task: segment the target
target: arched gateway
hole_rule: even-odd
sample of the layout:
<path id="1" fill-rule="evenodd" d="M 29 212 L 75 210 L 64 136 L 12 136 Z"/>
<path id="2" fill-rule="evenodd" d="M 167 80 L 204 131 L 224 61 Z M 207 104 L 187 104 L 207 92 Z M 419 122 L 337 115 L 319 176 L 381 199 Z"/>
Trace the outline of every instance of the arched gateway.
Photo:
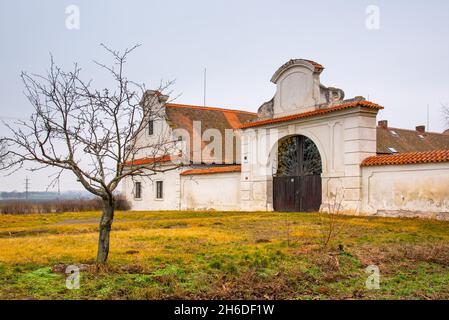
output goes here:
<path id="1" fill-rule="evenodd" d="M 302 135 L 295 135 L 281 139 L 278 144 L 277 153 L 277 167 L 273 177 L 273 207 L 275 211 L 306 212 L 310 212 L 319 211 L 322 198 L 322 185 L 321 181 L 322 165 L 321 158 L 318 148 L 312 140 Z"/>
<path id="2" fill-rule="evenodd" d="M 139 136 L 137 146 L 159 145 L 165 136 L 170 145 L 172 141 L 192 156 L 193 165 L 168 171 L 162 170 L 146 182 L 130 175 L 124 182 L 123 191 L 134 210 L 179 210 L 272 211 L 323 211 L 356 214 L 396 215 L 414 217 L 433 217 L 449 219 L 449 195 L 447 189 L 449 178 L 449 135 L 428 133 L 420 126 L 414 131 L 389 128 L 386 121 L 376 122 L 376 114 L 383 107 L 359 97 L 345 100 L 343 90 L 322 85 L 319 77 L 325 67 L 310 60 L 296 59 L 287 62 L 276 71 L 271 80 L 276 86 L 276 94 L 259 108 L 257 114 L 243 111 L 165 103 L 169 98 L 158 91 L 147 91 L 143 97 L 160 104 L 161 119 L 147 123 L 157 135 L 145 134 Z M 166 156 L 154 157 L 159 151 L 165 152 L 159 149 L 142 152 L 142 158 L 124 163 L 128 167 L 147 165 L 162 169 L 169 168 L 172 164 Z M 443 150 L 433 150 L 437 146 Z"/>
<path id="3" fill-rule="evenodd" d="M 258 120 L 243 124 L 240 129 L 242 147 L 241 184 L 241 209 L 250 211 L 259 210 L 293 211 L 297 212 L 325 210 L 338 198 L 341 203 L 342 210 L 346 212 L 359 212 L 362 205 L 362 173 L 360 164 L 365 158 L 376 155 L 376 114 L 382 107 L 359 97 L 345 100 L 343 90 L 332 87 L 327 87 L 320 83 L 320 75 L 324 68 L 319 64 L 305 59 L 294 59 L 281 66 L 274 74 L 271 81 L 276 84 L 276 92 L 273 98 L 258 109 Z"/>

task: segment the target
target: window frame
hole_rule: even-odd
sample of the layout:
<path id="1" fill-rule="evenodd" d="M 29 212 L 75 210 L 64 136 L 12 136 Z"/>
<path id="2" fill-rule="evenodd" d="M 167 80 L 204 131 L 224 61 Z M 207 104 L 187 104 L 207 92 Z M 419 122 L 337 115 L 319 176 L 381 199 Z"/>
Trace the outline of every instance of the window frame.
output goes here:
<path id="1" fill-rule="evenodd" d="M 143 199 L 142 198 L 142 183 L 139 181 L 135 181 L 134 184 L 134 199 L 139 200 Z"/>
<path id="2" fill-rule="evenodd" d="M 147 132 L 149 136 L 153 136 L 154 134 L 154 120 L 149 120 L 148 123 L 148 127 Z"/>
<path id="3" fill-rule="evenodd" d="M 164 185 L 163 180 L 157 180 L 155 186 L 155 199 L 158 200 L 163 200 L 164 198 Z"/>

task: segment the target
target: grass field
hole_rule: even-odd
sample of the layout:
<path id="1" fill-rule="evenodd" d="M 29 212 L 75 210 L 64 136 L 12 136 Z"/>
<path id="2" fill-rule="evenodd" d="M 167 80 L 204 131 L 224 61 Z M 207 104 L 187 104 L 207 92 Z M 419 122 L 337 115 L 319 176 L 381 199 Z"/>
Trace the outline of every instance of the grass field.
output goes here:
<path id="1" fill-rule="evenodd" d="M 316 213 L 231 213 L 209 212 L 117 212 L 112 232 L 109 267 L 97 270 L 94 265 L 97 241 L 98 212 L 21 215 L 0 215 L 0 299 L 171 299 L 175 298 L 200 299 L 449 299 L 449 223 L 440 221 L 384 218 L 338 217 L 336 231 L 327 248 L 322 248 L 323 240 L 328 233 L 330 217 Z M 81 272 L 80 289 L 71 291 L 65 287 L 64 265 L 86 264 L 87 270 Z M 364 284 L 368 276 L 364 269 L 369 265 L 377 265 L 380 270 L 380 290 L 367 290 Z"/>

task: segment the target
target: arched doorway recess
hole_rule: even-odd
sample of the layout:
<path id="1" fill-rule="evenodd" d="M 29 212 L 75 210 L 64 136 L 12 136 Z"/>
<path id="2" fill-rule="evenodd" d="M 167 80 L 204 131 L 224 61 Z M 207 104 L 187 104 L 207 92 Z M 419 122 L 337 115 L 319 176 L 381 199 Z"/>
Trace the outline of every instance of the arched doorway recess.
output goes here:
<path id="1" fill-rule="evenodd" d="M 313 141 L 305 136 L 301 135 L 295 135 L 281 139 L 278 144 L 277 161 L 277 169 L 273 176 L 273 206 L 275 211 L 298 212 L 314 212 L 320 209 L 322 198 L 321 178 L 322 168 L 322 163 L 320 154 L 317 147 Z"/>

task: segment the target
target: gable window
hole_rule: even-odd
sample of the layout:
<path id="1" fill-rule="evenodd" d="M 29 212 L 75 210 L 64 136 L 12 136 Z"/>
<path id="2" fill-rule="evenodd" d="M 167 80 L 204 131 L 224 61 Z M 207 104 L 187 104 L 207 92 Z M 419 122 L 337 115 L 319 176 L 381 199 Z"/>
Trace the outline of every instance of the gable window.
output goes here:
<path id="1" fill-rule="evenodd" d="M 149 120 L 148 125 L 148 133 L 149 135 L 153 135 L 154 133 L 154 120 Z"/>
<path id="2" fill-rule="evenodd" d="M 163 199 L 163 181 L 156 181 L 156 198 L 159 199 Z"/>
<path id="3" fill-rule="evenodd" d="M 141 182 L 135 182 L 135 191 L 134 195 L 136 199 L 141 199 L 142 189 Z"/>

